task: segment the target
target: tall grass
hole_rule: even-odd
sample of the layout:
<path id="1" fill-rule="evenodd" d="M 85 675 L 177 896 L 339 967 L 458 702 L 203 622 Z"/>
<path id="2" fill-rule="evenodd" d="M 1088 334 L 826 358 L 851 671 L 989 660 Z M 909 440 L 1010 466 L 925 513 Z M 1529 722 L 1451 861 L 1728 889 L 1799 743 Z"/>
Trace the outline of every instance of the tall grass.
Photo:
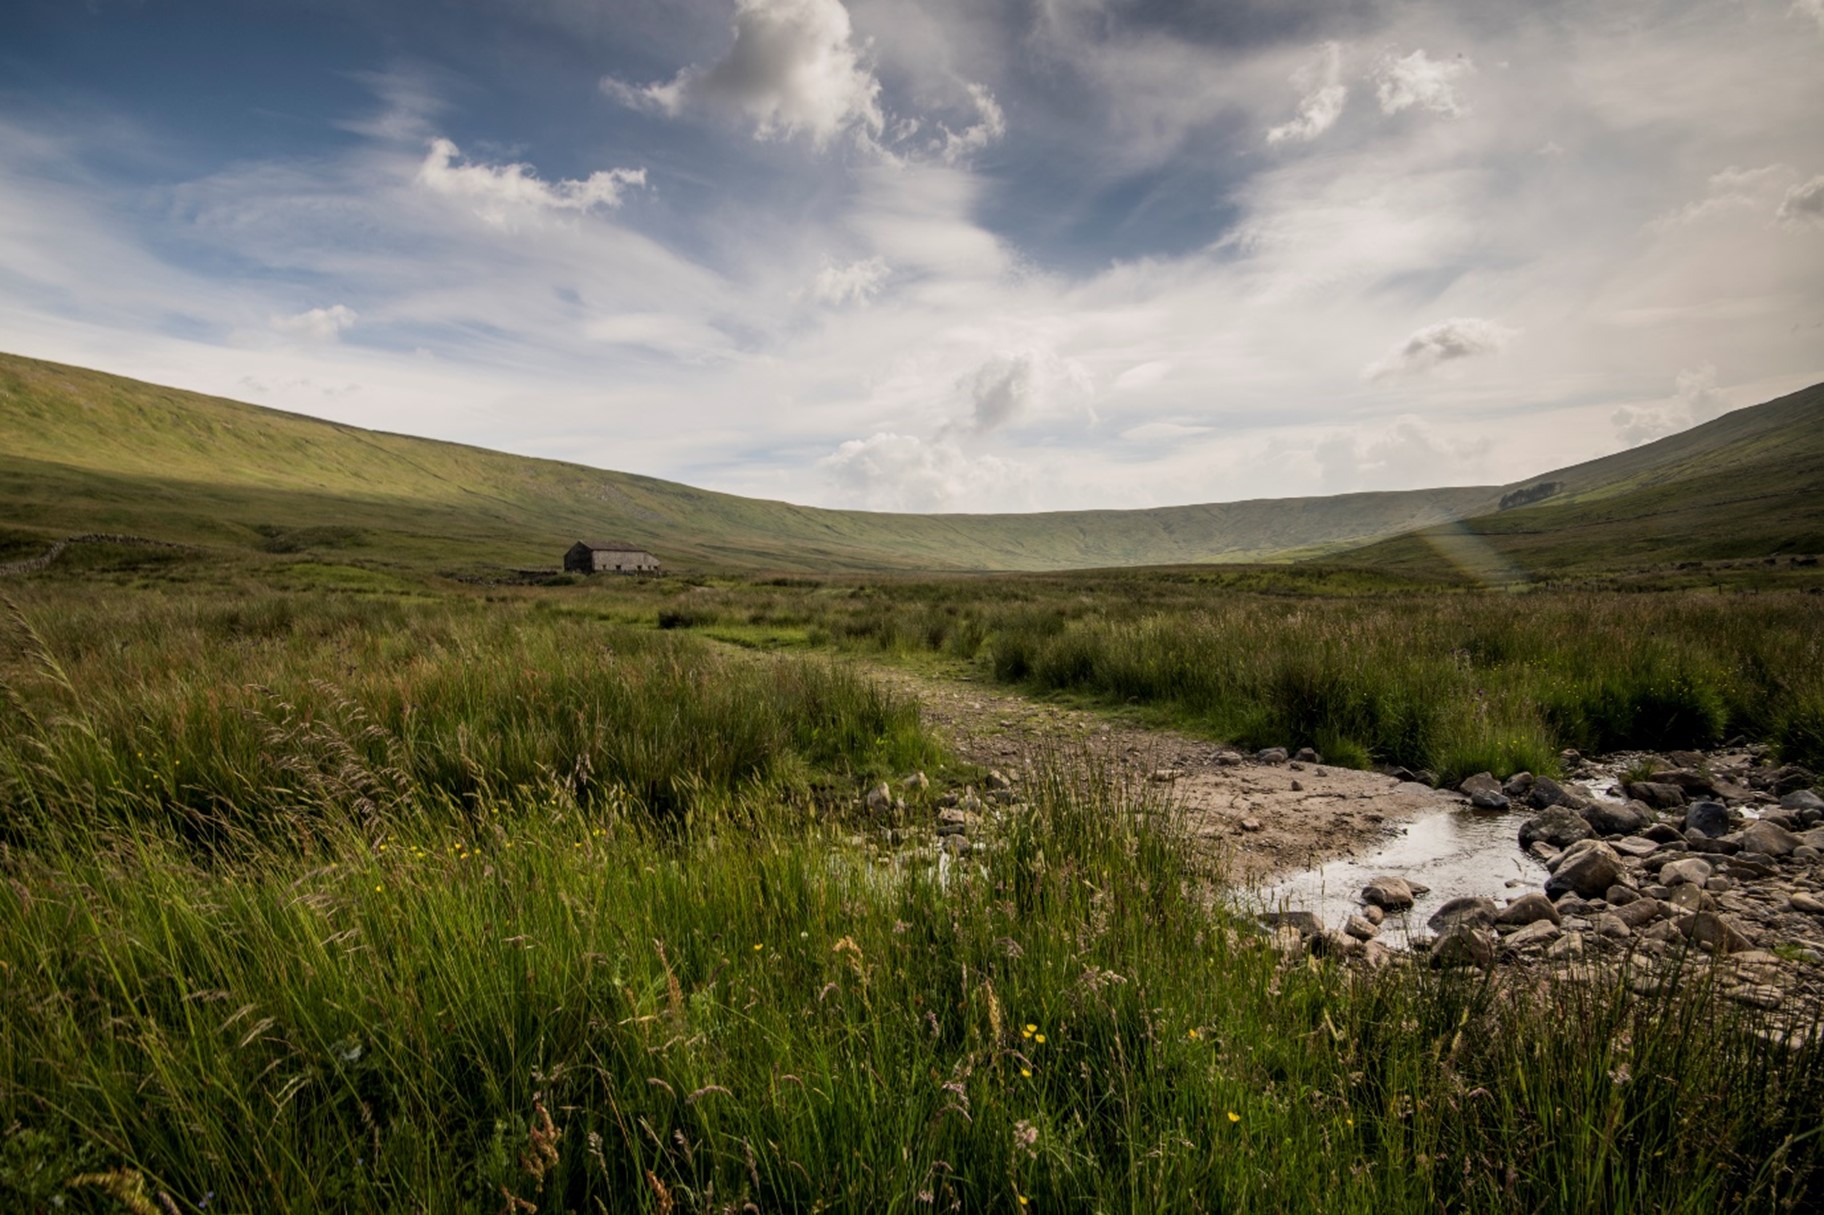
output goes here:
<path id="1" fill-rule="evenodd" d="M 883 584 L 839 594 L 832 588 L 798 596 L 796 620 L 814 623 L 828 644 L 895 654 L 939 654 L 972 663 L 1001 682 L 1154 707 L 1186 724 L 1245 746 L 1312 745 L 1334 757 L 1429 768 L 1448 780 L 1477 771 L 1553 770 L 1560 749 L 1703 748 L 1738 734 L 1775 743 L 1788 759 L 1818 767 L 1824 755 L 1824 598 L 1797 592 L 1737 594 L 1543 590 L 1531 593 L 1265 594 L 1203 586 L 1184 577 L 1088 577 Z M 771 589 L 727 589 L 720 610 L 792 620 L 791 599 Z M 699 616 L 717 610 L 698 601 Z"/>
<path id="2" fill-rule="evenodd" d="M 262 597 L 229 608 L 180 594 L 27 598 L 8 634 L 0 851 L 0 1209 L 102 1212 L 957 1210 L 1791 1210 L 1817 1197 L 1824 1073 L 1815 1012 L 1746 1013 L 1697 978 L 1641 998 L 1621 974 L 1565 976 L 1542 988 L 1406 967 L 1373 973 L 1281 954 L 1218 902 L 1168 814 L 1068 756 L 1043 766 L 980 852 L 940 864 L 928 847 L 891 857 L 852 844 L 853 819 L 816 813 L 820 781 L 842 788 L 937 757 L 910 708 L 817 663 L 730 660 L 689 637 L 615 629 L 513 603 Z"/>

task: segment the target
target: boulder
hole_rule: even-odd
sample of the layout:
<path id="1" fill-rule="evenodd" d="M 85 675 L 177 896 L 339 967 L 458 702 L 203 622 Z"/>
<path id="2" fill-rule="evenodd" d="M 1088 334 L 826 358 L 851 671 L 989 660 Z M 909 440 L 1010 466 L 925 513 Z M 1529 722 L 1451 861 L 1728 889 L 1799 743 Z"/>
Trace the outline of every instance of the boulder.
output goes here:
<path id="1" fill-rule="evenodd" d="M 1560 859 L 1546 887 L 1548 896 L 1571 892 L 1587 898 L 1600 896 L 1624 874 L 1619 856 L 1607 844 L 1591 841 L 1567 851 Z"/>
<path id="2" fill-rule="evenodd" d="M 1802 842 L 1792 832 L 1774 823 L 1762 820 L 1751 824 L 1740 834 L 1743 852 L 1779 857 L 1790 855 Z"/>
<path id="3" fill-rule="evenodd" d="M 1710 776 L 1702 772 L 1691 770 L 1675 770 L 1655 773 L 1651 780 L 1656 783 L 1675 785 L 1689 798 L 1695 796 L 1712 796 L 1714 792 L 1714 782 Z"/>
<path id="4" fill-rule="evenodd" d="M 1314 749 L 1307 746 L 1299 749 L 1294 757 L 1298 762 L 1317 764 L 1322 762 L 1322 756 Z"/>
<path id="5" fill-rule="evenodd" d="M 1658 843 L 1667 843 L 1675 841 L 1682 841 L 1683 837 L 1680 829 L 1665 823 L 1657 823 L 1641 831 L 1643 837 Z"/>
<path id="6" fill-rule="evenodd" d="M 1783 809 L 1794 811 L 1815 810 L 1824 812 L 1824 799 L 1809 789 L 1802 789 L 1783 795 L 1780 800 L 1780 804 Z"/>
<path id="7" fill-rule="evenodd" d="M 1404 879 L 1385 875 L 1372 878 L 1361 892 L 1361 901 L 1381 908 L 1386 911 L 1402 911 L 1411 907 L 1414 901 L 1414 892 L 1411 885 Z"/>
<path id="8" fill-rule="evenodd" d="M 1666 902 L 1678 911 L 1692 913 L 1714 910 L 1715 900 L 1701 886 L 1693 883 L 1683 883 L 1671 888 Z"/>
<path id="9" fill-rule="evenodd" d="M 1257 752 L 1255 758 L 1258 762 L 1270 764 L 1283 764 L 1289 761 L 1289 754 L 1285 747 L 1272 747 L 1263 749 Z"/>
<path id="10" fill-rule="evenodd" d="M 1496 908 L 1492 899 L 1472 896 L 1466 896 L 1448 900 L 1428 919 L 1428 927 L 1434 932 L 1443 935 L 1459 927 L 1488 928 L 1495 924 Z"/>
<path id="11" fill-rule="evenodd" d="M 1801 891 L 1792 893 L 1789 897 L 1789 902 L 1792 910 L 1814 916 L 1824 916 L 1824 899 L 1808 892 Z"/>
<path id="12" fill-rule="evenodd" d="M 1701 753 L 1688 750 L 1676 750 L 1665 753 L 1665 759 L 1677 769 L 1699 769 L 1705 766 L 1706 761 Z"/>
<path id="13" fill-rule="evenodd" d="M 1512 799 L 1524 800 L 1528 797 L 1534 784 L 1534 776 L 1530 772 L 1522 771 L 1510 776 L 1502 785 L 1503 792 Z"/>
<path id="14" fill-rule="evenodd" d="M 1439 937 L 1432 947 L 1429 960 L 1433 967 L 1473 966 L 1487 968 L 1493 964 L 1496 941 L 1493 934 L 1485 930 L 1460 926 Z"/>
<path id="15" fill-rule="evenodd" d="M 1696 830 L 1709 837 L 1716 838 L 1728 833 L 1732 824 L 1727 807 L 1717 801 L 1703 800 L 1692 804 L 1686 812 L 1685 823 L 1687 831 Z"/>
<path id="16" fill-rule="evenodd" d="M 1347 935 L 1358 940 L 1365 941 L 1373 939 L 1380 930 L 1378 926 L 1360 915 L 1351 914 L 1345 921 L 1344 931 Z"/>
<path id="17" fill-rule="evenodd" d="M 1495 924 L 1502 926 L 1525 926 L 1544 920 L 1556 925 L 1560 923 L 1560 914 L 1549 899 L 1539 892 L 1532 892 L 1512 901 L 1495 915 Z"/>
<path id="18" fill-rule="evenodd" d="M 1509 808 L 1509 799 L 1491 773 L 1482 772 L 1465 779 L 1457 788 L 1468 797 L 1473 808 L 1483 810 L 1505 810 Z"/>
<path id="19" fill-rule="evenodd" d="M 1582 933 L 1573 931 L 1564 934 L 1547 948 L 1546 958 L 1556 961 L 1568 961 L 1580 958 L 1585 950 Z"/>
<path id="20" fill-rule="evenodd" d="M 1643 858 L 1659 851 L 1661 846 L 1653 841 L 1640 836 L 1627 836 L 1611 840 L 1611 846 L 1624 857 Z"/>
<path id="21" fill-rule="evenodd" d="M 1684 806 L 1687 800 L 1682 789 L 1675 784 L 1648 781 L 1627 784 L 1624 790 L 1629 798 L 1641 801 L 1656 809 L 1673 809 Z"/>
<path id="22" fill-rule="evenodd" d="M 1611 906 L 1616 908 L 1626 906 L 1641 899 L 1641 894 L 1630 886 L 1619 883 L 1608 888 L 1603 897 Z"/>
<path id="23" fill-rule="evenodd" d="M 1624 803 L 1606 802 L 1591 802 L 1579 812 L 1595 833 L 1605 835 L 1627 835 L 1655 825 L 1654 811 L 1644 803 L 1635 799 Z"/>
<path id="24" fill-rule="evenodd" d="M 1712 865 L 1702 857 L 1687 857 L 1665 863 L 1660 869 L 1658 875 L 1660 882 L 1670 888 L 1685 882 L 1702 886 L 1714 872 Z"/>
<path id="25" fill-rule="evenodd" d="M 1753 943 L 1738 929 L 1721 916 L 1709 911 L 1700 911 L 1683 922 L 1680 927 L 1687 939 L 1718 954 L 1726 954 L 1742 952 L 1753 948 Z"/>
<path id="26" fill-rule="evenodd" d="M 1526 822 L 1520 830 L 1519 839 L 1522 849 L 1538 840 L 1562 849 L 1589 837 L 1592 833 L 1591 827 L 1578 813 L 1563 807 L 1552 807 Z"/>
<path id="27" fill-rule="evenodd" d="M 1781 796 L 1801 790 L 1815 788 L 1819 783 L 1816 775 L 1809 770 L 1799 765 L 1785 765 L 1772 774 L 1771 788 L 1774 793 Z"/>
<path id="28" fill-rule="evenodd" d="M 1528 804 L 1534 808 L 1543 810 L 1549 807 L 1568 803 L 1571 799 L 1567 794 L 1563 787 L 1549 777 L 1535 777 L 1532 787 L 1527 796 Z"/>
<path id="29" fill-rule="evenodd" d="M 1661 918 L 1665 913 L 1665 907 L 1653 898 L 1641 898 L 1616 908 L 1612 903 L 1612 913 L 1632 930 L 1636 930 Z"/>
<path id="30" fill-rule="evenodd" d="M 1512 933 L 1503 940 L 1503 947 L 1515 951 L 1542 947 L 1558 939 L 1562 931 L 1553 920 L 1540 919 L 1532 922 Z"/>
<path id="31" fill-rule="evenodd" d="M 1386 913 L 1381 907 L 1370 904 L 1364 904 L 1359 914 L 1370 923 L 1378 927 L 1384 922 Z"/>
<path id="32" fill-rule="evenodd" d="M 1594 931 L 1601 937 L 1617 940 L 1624 940 L 1632 936 L 1633 930 L 1622 918 L 1613 913 L 1604 913 L 1597 916 L 1594 922 Z"/>

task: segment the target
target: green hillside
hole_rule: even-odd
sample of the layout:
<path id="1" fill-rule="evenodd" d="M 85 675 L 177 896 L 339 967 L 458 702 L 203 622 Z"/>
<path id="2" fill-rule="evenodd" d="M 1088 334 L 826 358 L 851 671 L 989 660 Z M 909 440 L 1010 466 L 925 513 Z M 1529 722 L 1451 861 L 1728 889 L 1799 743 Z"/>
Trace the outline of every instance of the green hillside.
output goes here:
<path id="1" fill-rule="evenodd" d="M 437 569 L 554 566 L 564 548 L 578 538 L 613 537 L 645 543 L 672 566 L 805 571 L 895 568 L 1032 570 L 1254 560 L 1295 549 L 1330 551 L 1491 507 L 1499 492 L 1488 488 L 1426 490 L 1121 511 L 1082 511 L 1011 515 L 920 515 L 824 510 L 716 493 L 658 479 L 377 432 L 21 357 L 0 355 L 0 510 L 17 556 L 55 537 L 90 531 L 119 532 L 193 543 L 316 552 Z"/>
<path id="2" fill-rule="evenodd" d="M 1341 561 L 1420 575 L 1475 562 L 1528 576 L 1597 574 L 1657 565 L 1824 553 L 1824 383 L 1763 404 L 1747 408 L 1639 448 L 1530 479 L 1516 490 L 1556 481 L 1560 486 L 1543 500 L 1372 544 L 1342 556 Z"/>

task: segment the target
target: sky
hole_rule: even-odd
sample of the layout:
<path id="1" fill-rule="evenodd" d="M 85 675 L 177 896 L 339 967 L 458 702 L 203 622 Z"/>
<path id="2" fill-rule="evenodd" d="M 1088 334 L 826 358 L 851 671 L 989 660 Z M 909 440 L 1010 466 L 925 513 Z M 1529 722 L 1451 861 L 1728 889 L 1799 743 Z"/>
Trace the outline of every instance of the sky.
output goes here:
<path id="1" fill-rule="evenodd" d="M 1515 480 L 1640 443 L 1824 379 L 1824 0 L 1454 0 L 516 0 L 8 0 L 0 9 L 0 348 L 356 424 L 816 505 L 925 512 L 1118 508 Z"/>

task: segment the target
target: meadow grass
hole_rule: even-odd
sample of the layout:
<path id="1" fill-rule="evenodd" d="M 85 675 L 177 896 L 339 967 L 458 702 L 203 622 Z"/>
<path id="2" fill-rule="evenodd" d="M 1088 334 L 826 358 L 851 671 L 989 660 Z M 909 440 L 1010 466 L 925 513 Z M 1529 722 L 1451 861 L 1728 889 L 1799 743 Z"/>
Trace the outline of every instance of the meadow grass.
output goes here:
<path id="1" fill-rule="evenodd" d="M 1281 954 L 1223 905 L 1168 814 L 1069 755 L 1041 764 L 988 850 L 940 866 L 928 850 L 892 856 L 856 845 L 862 782 L 944 762 L 910 707 L 818 661 L 732 658 L 685 634 L 634 631 L 534 600 L 250 593 L 238 604 L 190 592 L 44 587 L 20 595 L 0 665 L 8 689 L 0 784 L 0 1206 L 35 1211 L 1421 1210 L 1791 1210 L 1816 1194 L 1824 1056 L 1783 1031 L 1818 1026 L 1739 1009 L 1696 980 L 1641 998 L 1619 974 L 1512 983 L 1403 967 L 1376 973 Z"/>
<path id="2" fill-rule="evenodd" d="M 1166 721 L 1245 747 L 1314 746 L 1335 762 L 1396 764 L 1432 771 L 1448 782 L 1481 770 L 1553 772 L 1566 746 L 1589 752 L 1708 747 L 1737 735 L 1774 744 L 1785 759 L 1824 768 L 1824 598 L 1798 590 L 1738 593 L 1541 589 L 1522 594 L 1422 588 L 1299 572 L 1276 584 L 1254 570 L 1244 582 L 1236 572 L 884 582 L 794 589 L 741 585 L 687 594 L 688 609 L 663 607 L 677 627 L 806 628 L 812 642 L 889 656 L 942 655 L 1009 685 L 1147 709 Z"/>

